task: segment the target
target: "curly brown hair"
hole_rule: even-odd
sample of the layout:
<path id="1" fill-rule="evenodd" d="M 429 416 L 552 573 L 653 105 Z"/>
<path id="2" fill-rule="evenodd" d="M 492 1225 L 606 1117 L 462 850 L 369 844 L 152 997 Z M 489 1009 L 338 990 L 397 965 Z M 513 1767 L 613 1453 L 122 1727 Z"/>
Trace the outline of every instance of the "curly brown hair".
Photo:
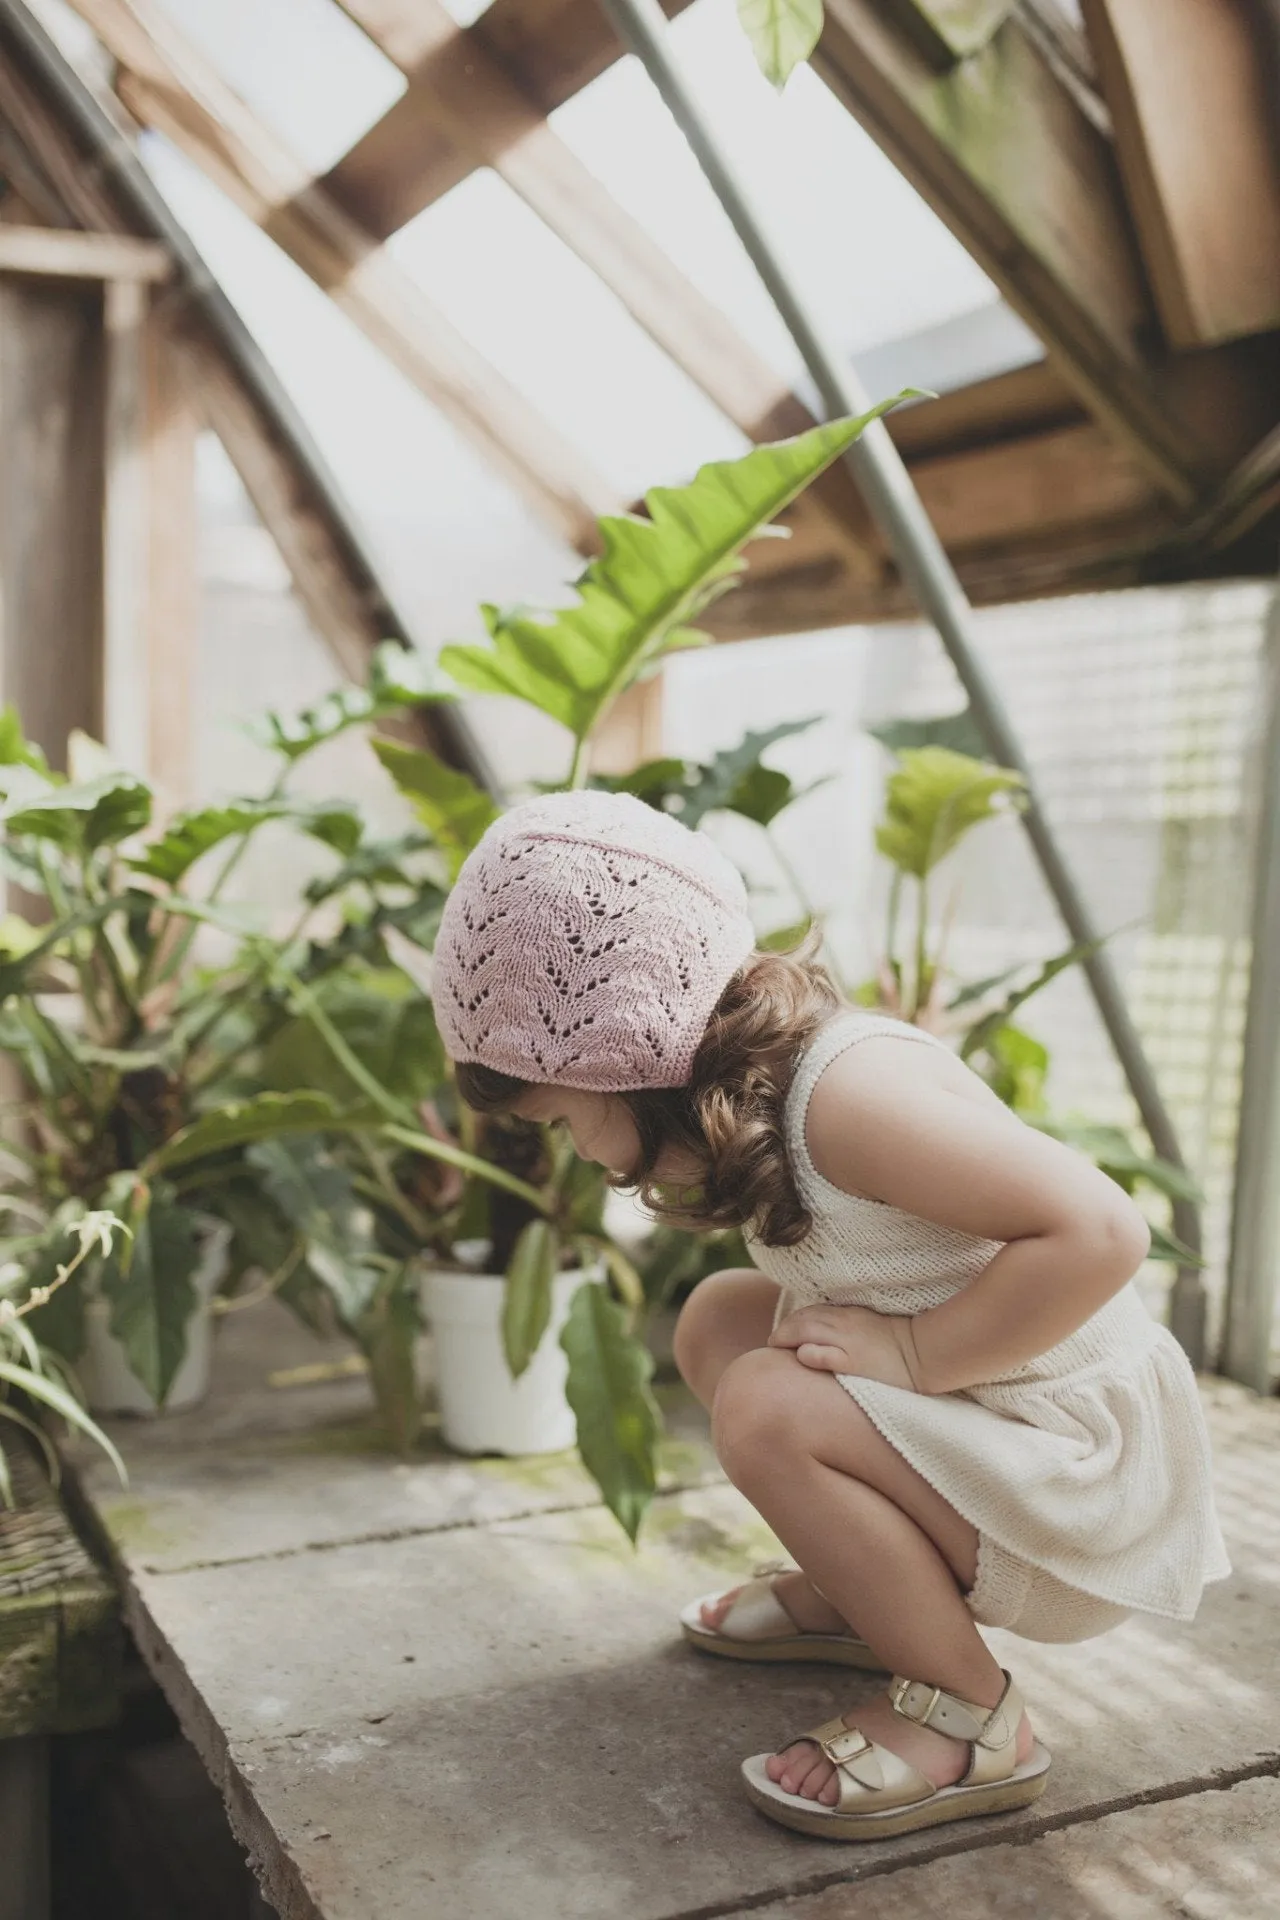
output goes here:
<path id="1" fill-rule="evenodd" d="M 811 1216 L 799 1195 L 786 1146 L 785 1106 L 796 1065 L 807 1044 L 842 1004 L 833 983 L 816 956 L 817 942 L 812 938 L 791 954 L 756 951 L 733 977 L 712 1014 L 694 1060 L 687 1086 L 622 1092 L 641 1141 L 638 1165 L 613 1184 L 636 1194 L 658 1218 L 694 1230 L 742 1226 L 767 1246 L 796 1245 L 811 1227 Z M 509 1112 L 532 1083 L 471 1062 L 456 1068 L 457 1088 L 468 1105 L 483 1113 Z M 655 1176 L 658 1162 L 668 1150 L 699 1168 L 689 1186 L 674 1191 Z"/>

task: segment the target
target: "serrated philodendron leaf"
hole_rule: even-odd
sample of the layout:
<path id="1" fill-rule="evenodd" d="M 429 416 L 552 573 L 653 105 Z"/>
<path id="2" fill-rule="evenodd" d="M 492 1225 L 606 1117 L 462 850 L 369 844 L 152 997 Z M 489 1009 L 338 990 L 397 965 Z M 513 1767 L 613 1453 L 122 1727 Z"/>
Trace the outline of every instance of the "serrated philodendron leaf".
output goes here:
<path id="1" fill-rule="evenodd" d="M 685 487 L 653 489 L 646 497 L 647 516 L 605 517 L 600 524 L 602 551 L 579 578 L 576 604 L 549 614 L 484 610 L 492 644 L 447 646 L 439 664 L 466 688 L 524 699 L 563 724 L 582 743 L 614 700 L 669 648 L 692 643 L 699 614 L 743 571 L 742 549 L 858 438 L 868 424 L 909 395 L 904 393 L 884 402 L 862 417 L 827 423 L 789 441 L 755 448 L 737 460 L 708 464 Z"/>

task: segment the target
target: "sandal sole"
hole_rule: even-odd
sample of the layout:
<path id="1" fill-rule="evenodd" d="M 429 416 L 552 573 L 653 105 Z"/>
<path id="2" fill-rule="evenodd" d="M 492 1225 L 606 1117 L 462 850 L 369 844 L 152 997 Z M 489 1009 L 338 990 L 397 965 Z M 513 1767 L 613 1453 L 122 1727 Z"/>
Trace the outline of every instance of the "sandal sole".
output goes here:
<path id="1" fill-rule="evenodd" d="M 888 1671 L 865 1643 L 848 1641 L 839 1636 L 819 1636 L 771 1641 L 738 1641 L 700 1629 L 683 1620 L 681 1625 L 685 1640 L 698 1651 L 716 1657 L 767 1664 L 818 1664 L 837 1665 L 873 1673 Z"/>
<path id="2" fill-rule="evenodd" d="M 770 1755 L 756 1755 L 742 1764 L 742 1775 L 747 1794 L 759 1811 L 778 1824 L 813 1837 L 857 1843 L 890 1838 L 965 1819 L 1026 1808 L 1043 1794 L 1051 1762 L 1050 1755 L 1037 1741 L 1031 1759 L 1021 1765 L 1009 1779 L 980 1786 L 944 1788 L 926 1802 L 877 1814 L 849 1814 L 821 1808 L 814 1802 L 783 1793 L 766 1775 L 763 1768 Z"/>

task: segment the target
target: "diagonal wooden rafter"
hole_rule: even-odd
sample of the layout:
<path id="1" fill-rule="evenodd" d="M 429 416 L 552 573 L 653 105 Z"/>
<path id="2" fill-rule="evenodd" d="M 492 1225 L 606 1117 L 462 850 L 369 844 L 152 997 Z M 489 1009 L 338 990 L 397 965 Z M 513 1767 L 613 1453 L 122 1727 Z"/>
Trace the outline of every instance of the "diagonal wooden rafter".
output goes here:
<path id="1" fill-rule="evenodd" d="M 1163 371 L 1157 323 L 1106 126 L 1066 81 L 1034 18 L 1014 7 L 974 56 L 942 73 L 900 27 L 906 0 L 832 0 L 814 67 L 990 274 L 1011 305 L 1036 332 L 1079 398 L 1137 455 L 1171 503 L 1185 507 L 1240 451 L 1223 445 Z M 419 211 L 467 176 L 475 163 L 422 108 L 433 61 L 497 63 L 530 105 L 547 114 L 621 58 L 622 49 L 596 0 L 495 0 L 445 55 L 425 48 L 400 0 L 360 0 L 361 11 L 393 20 L 401 64 L 420 63 L 404 96 L 325 178 L 331 190 L 383 230 Z M 404 154 L 390 189 L 385 160 L 394 150 Z M 668 14 L 680 13 L 688 0 L 663 0 Z"/>
<path id="2" fill-rule="evenodd" d="M 426 295 L 260 122 L 150 0 L 73 0 L 77 10 L 118 63 L 117 92 L 137 119 L 168 136 L 307 273 L 415 385 L 509 478 L 549 526 L 581 552 L 593 551 L 597 516 L 622 505 L 611 486 L 462 336 Z"/>
<path id="3" fill-rule="evenodd" d="M 404 150 L 404 139 L 437 141 L 441 133 L 476 166 L 490 166 L 613 293 L 656 343 L 719 410 L 755 443 L 788 437 L 815 425 L 814 415 L 720 310 L 697 289 L 549 126 L 538 107 L 521 92 L 498 62 L 461 34 L 440 0 L 338 0 L 347 14 L 408 74 L 416 103 L 413 124 L 399 128 L 388 150 L 366 148 L 358 170 L 330 175 L 330 189 L 374 231 L 391 231 L 403 224 L 395 202 L 396 180 L 414 173 L 413 152 Z M 801 518 L 819 511 L 857 579 L 876 579 L 882 571 L 879 541 L 852 476 L 841 464 L 826 474 L 800 509 Z"/>

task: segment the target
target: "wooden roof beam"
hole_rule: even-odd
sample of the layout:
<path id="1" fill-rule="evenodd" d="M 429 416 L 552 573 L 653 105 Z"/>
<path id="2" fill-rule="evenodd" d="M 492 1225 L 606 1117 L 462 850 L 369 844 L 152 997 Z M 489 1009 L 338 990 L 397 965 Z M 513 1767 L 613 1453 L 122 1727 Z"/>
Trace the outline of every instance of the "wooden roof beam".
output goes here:
<path id="1" fill-rule="evenodd" d="M 118 63 L 117 91 L 135 118 L 168 136 L 307 273 L 388 357 L 519 490 L 552 530 L 583 553 L 594 550 L 598 514 L 620 506 L 613 489 L 463 337 L 422 290 L 289 154 L 150 0 L 73 0 L 77 10 Z"/>
<path id="2" fill-rule="evenodd" d="M 409 64 L 416 134 L 402 124 L 388 143 L 365 141 L 359 168 L 344 175 L 342 162 L 329 177 L 329 188 L 378 232 L 413 216 L 414 150 L 401 143 L 421 136 L 438 143 L 441 132 L 474 166 L 489 165 L 616 296 L 642 328 L 719 410 L 755 443 L 788 437 L 813 427 L 815 418 L 786 382 L 679 269 L 554 131 L 494 58 L 458 29 L 440 0 L 339 0 L 346 12 L 390 58 Z M 849 469 L 840 463 L 819 480 L 803 511 L 820 514 L 856 576 L 874 580 L 883 570 L 883 549 Z M 396 182 L 409 181 L 410 199 L 396 202 Z"/>
<path id="3" fill-rule="evenodd" d="M 1260 8 L 1233 0 L 1084 0 L 1084 12 L 1140 244 L 1166 334 L 1175 345 L 1187 348 L 1224 341 L 1280 327 L 1280 162 Z"/>
<path id="4" fill-rule="evenodd" d="M 825 30 L 815 63 L 827 82 L 966 247 L 1041 339 L 1054 362 L 1089 408 L 1112 427 L 1175 504 L 1190 504 L 1211 461 L 1171 407 L 1147 358 L 1157 328 L 1110 143 L 1053 70 L 1039 41 L 1014 13 L 976 55 L 941 76 L 887 19 L 877 0 L 828 0 Z"/>

